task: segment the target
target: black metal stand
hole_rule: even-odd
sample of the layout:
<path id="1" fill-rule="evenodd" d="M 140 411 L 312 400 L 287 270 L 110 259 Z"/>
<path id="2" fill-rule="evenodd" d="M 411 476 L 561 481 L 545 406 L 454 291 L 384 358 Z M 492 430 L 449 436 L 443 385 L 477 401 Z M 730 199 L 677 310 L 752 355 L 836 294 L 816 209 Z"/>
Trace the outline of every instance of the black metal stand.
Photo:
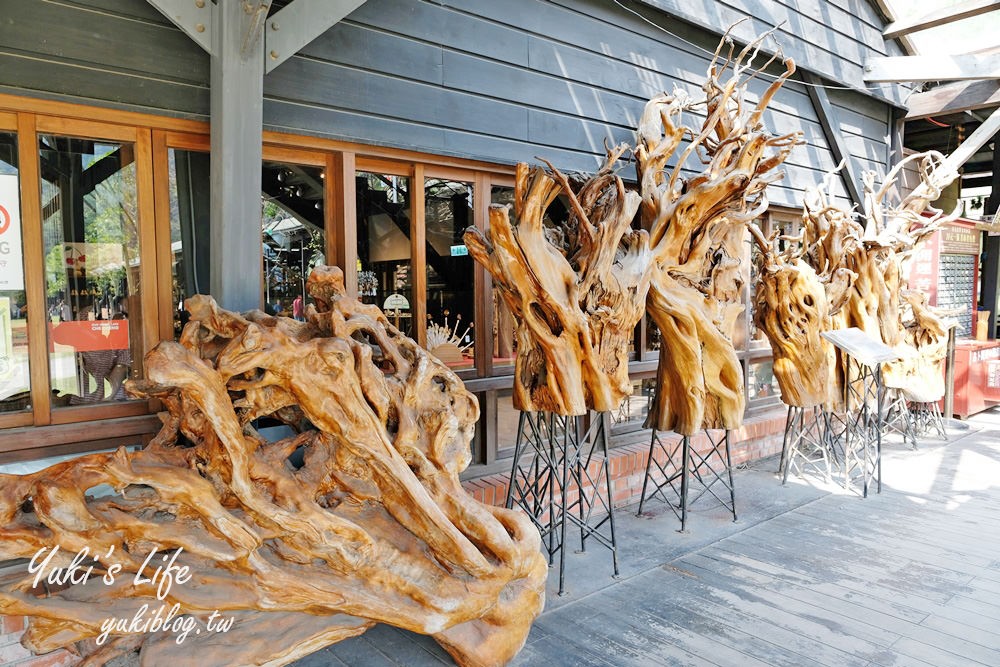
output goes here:
<path id="1" fill-rule="evenodd" d="M 880 363 L 866 364 L 847 354 L 849 381 L 846 386 L 846 426 L 843 438 L 845 487 L 850 487 L 853 478 L 862 478 L 863 496 L 867 497 L 873 479 L 877 484 L 877 492 L 881 494 L 881 438 L 883 426 L 883 405 L 885 393 Z"/>
<path id="2" fill-rule="evenodd" d="M 884 412 L 884 423 L 887 428 L 891 428 L 902 434 L 904 443 L 909 441 L 913 450 L 918 449 L 916 424 L 911 408 L 905 396 L 904 390 L 899 388 L 887 388 L 886 392 L 888 406 Z"/>
<path id="3" fill-rule="evenodd" d="M 820 406 L 805 408 L 797 406 L 788 406 L 781 457 L 778 471 L 782 476 L 782 484 L 786 484 L 790 470 L 794 469 L 800 476 L 811 470 L 820 472 L 828 482 L 832 477 L 833 464 L 838 463 L 837 452 L 831 440 L 831 430 L 828 413 Z"/>
<path id="4" fill-rule="evenodd" d="M 909 404 L 915 430 L 919 434 L 923 436 L 930 435 L 933 431 L 942 439 L 947 440 L 948 436 L 946 431 L 942 414 L 937 401 L 917 402 L 911 401 Z"/>
<path id="5" fill-rule="evenodd" d="M 737 519 L 730 449 L 730 431 L 722 431 L 722 436 L 716 439 L 710 431 L 705 431 L 710 446 L 704 454 L 699 453 L 692 445 L 690 436 L 685 435 L 669 446 L 660 439 L 659 432 L 653 429 L 641 498 L 637 514 L 641 516 L 646 500 L 658 495 L 665 501 L 681 522 L 680 532 L 686 532 L 687 508 L 707 493 L 714 497 L 721 505 L 732 512 L 734 523 Z M 690 482 L 693 478 L 702 488 L 694 498 L 689 498 Z M 719 483 L 730 493 L 728 502 L 712 488 Z M 668 488 L 677 496 L 676 503 L 665 492 Z M 676 465 L 679 456 L 681 465 Z M 651 480 L 653 485 L 650 491 Z"/>
<path id="6" fill-rule="evenodd" d="M 619 574 L 618 559 L 607 448 L 607 413 L 592 413 L 588 429 L 581 430 L 581 417 L 568 417 L 545 412 L 521 412 L 513 462 L 505 507 L 519 506 L 528 514 L 540 532 L 551 566 L 557 553 L 559 557 L 559 595 L 565 595 L 565 549 L 568 525 L 572 523 L 580 528 L 581 552 L 585 551 L 587 539 L 591 537 L 611 551 L 615 577 Z"/>

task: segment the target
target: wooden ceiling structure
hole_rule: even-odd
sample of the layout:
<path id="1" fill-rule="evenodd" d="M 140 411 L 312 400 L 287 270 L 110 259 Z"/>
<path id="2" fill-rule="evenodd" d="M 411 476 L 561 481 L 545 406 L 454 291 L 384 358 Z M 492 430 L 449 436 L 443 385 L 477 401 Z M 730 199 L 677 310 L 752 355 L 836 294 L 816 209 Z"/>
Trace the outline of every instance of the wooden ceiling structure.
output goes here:
<path id="1" fill-rule="evenodd" d="M 1000 129 L 1000 114 L 991 123 L 986 124 L 1000 107 L 1000 35 L 997 45 L 967 54 L 948 56 L 911 55 L 896 57 L 875 58 L 866 64 L 864 78 L 868 83 L 889 82 L 923 84 L 923 91 L 911 94 L 907 100 L 908 110 L 904 118 L 904 147 L 918 151 L 934 149 L 946 153 L 952 153 L 982 126 L 986 135 L 981 146 L 975 148 L 964 163 L 962 188 L 990 186 L 994 184 L 994 173 L 1000 175 L 1000 165 L 996 169 L 992 139 Z M 899 39 L 909 52 L 913 52 L 908 35 L 1000 10 L 1000 0 L 965 0 L 949 7 L 941 8 L 919 18 L 891 22 L 882 33 L 886 39 Z"/>
<path id="2" fill-rule="evenodd" d="M 903 120 L 903 146 L 918 151 L 935 149 L 948 154 L 953 167 L 961 168 L 963 190 L 975 187 L 991 187 L 984 212 L 994 218 L 981 226 L 992 233 L 983 235 L 979 293 L 983 309 L 995 314 L 994 326 L 989 327 L 989 338 L 995 338 L 1000 327 L 1000 236 L 994 233 L 999 227 L 996 214 L 1000 206 L 1000 154 L 997 150 L 1000 137 L 1000 35 L 997 43 L 977 51 L 959 55 L 909 56 L 876 58 L 865 64 L 864 78 L 868 83 L 889 82 L 923 84 L 923 90 L 910 95 L 907 101 L 908 110 Z M 914 33 L 1000 10 L 1000 0 L 963 0 L 948 7 L 938 9 L 918 19 L 892 22 L 883 32 L 885 39 L 899 39 L 908 53 L 915 53 L 907 37 Z M 876 0 L 885 11 L 883 0 Z"/>

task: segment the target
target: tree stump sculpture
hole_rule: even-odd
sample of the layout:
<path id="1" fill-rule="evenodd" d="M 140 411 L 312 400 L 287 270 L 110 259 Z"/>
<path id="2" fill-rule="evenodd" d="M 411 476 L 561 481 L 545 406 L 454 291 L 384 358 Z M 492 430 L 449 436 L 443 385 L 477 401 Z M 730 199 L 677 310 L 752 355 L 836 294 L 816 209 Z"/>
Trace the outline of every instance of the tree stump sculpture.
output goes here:
<path id="1" fill-rule="evenodd" d="M 605 163 L 596 175 L 582 182 L 573 182 L 549 164 L 549 171 L 522 163 L 517 166 L 513 209 L 506 205 L 491 205 L 487 233 L 471 227 L 464 234 L 470 254 L 492 274 L 494 288 L 504 300 L 518 325 L 513 398 L 514 407 L 525 412 L 548 412 L 568 416 L 615 409 L 632 388 L 628 376 L 628 350 L 634 328 L 643 312 L 649 283 L 650 255 L 647 232 L 630 229 L 640 195 L 626 191 L 621 179 L 614 173 L 614 164 L 627 147 L 623 145 L 609 150 Z M 561 192 L 569 200 L 569 217 L 560 225 L 546 219 L 546 210 Z"/>
<path id="2" fill-rule="evenodd" d="M 768 241 L 755 223 L 751 223 L 750 230 L 760 250 L 758 258 L 758 279 L 754 296 L 754 323 L 770 340 L 773 354 L 773 371 L 778 381 L 782 399 L 787 405 L 804 408 L 819 407 L 832 408 L 831 387 L 836 385 L 834 347 L 820 334 L 833 328 L 833 319 L 846 300 L 854 275 L 842 267 L 829 274 L 819 275 L 813 267 L 794 254 L 786 255 L 777 252 L 773 239 Z"/>
<path id="3" fill-rule="evenodd" d="M 903 378 L 902 385 L 903 396 L 906 400 L 922 403 L 937 402 L 945 393 L 945 383 L 944 366 L 947 355 L 947 330 L 938 312 L 927 304 L 927 295 L 911 290 L 904 290 L 903 297 L 909 306 L 910 317 L 904 320 L 906 344 L 914 350 L 914 354 L 900 361 L 896 372 Z"/>
<path id="4" fill-rule="evenodd" d="M 900 302 L 905 263 L 921 240 L 955 217 L 929 207 L 956 175 L 939 152 L 913 154 L 896 165 L 877 188 L 874 172 L 864 174 L 865 201 L 864 226 L 829 196 L 831 173 L 820 186 L 807 192 L 804 201 L 803 228 L 800 237 L 786 239 L 791 245 L 783 256 L 778 255 L 755 226 L 750 227 L 760 248 L 761 280 L 757 287 L 755 321 L 770 341 L 775 355 L 774 369 L 786 404 L 802 407 L 821 405 L 838 410 L 849 381 L 846 364 L 818 334 L 828 329 L 857 327 L 896 350 L 903 361 L 885 364 L 886 386 L 909 387 L 917 375 L 927 374 L 926 380 L 936 386 L 932 371 L 915 372 L 935 365 L 931 358 L 938 359 L 945 329 L 917 295 L 907 297 L 916 322 L 908 335 Z M 890 201 L 903 168 L 915 163 L 921 183 L 904 197 Z"/>
<path id="5" fill-rule="evenodd" d="M 433 636 L 461 665 L 501 665 L 517 653 L 543 604 L 547 565 L 539 550 L 539 533 L 522 513 L 479 504 L 464 492 L 457 476 L 467 465 L 479 405 L 448 368 L 394 328 L 378 309 L 345 296 L 341 270 L 320 266 L 309 276 L 308 289 L 319 308 L 308 307 L 306 323 L 253 311 L 242 316 L 218 308 L 211 298 L 197 295 L 186 302 L 192 317 L 179 343 L 163 342 L 146 356 L 148 379 L 129 386 L 135 396 L 160 399 L 167 408 L 162 429 L 145 450 L 84 456 L 27 476 L 2 476 L 0 491 L 0 559 L 52 557 L 47 569 L 66 568 L 78 553 L 94 569 L 89 581 L 47 587 L 27 571 L 7 576 L 0 586 L 0 612 L 33 617 L 22 642 L 37 653 L 76 644 L 87 665 L 99 665 L 137 651 L 142 664 L 243 665 L 281 665 L 382 622 Z M 200 625 L 180 643 L 176 634 L 111 630 L 105 641 L 97 642 L 108 619 L 128 619 L 164 604 Z M 161 599 L 148 576 L 164 554 L 190 570 L 188 581 L 178 576 Z M 291 426 L 295 434 L 274 442 L 263 440 L 252 423 L 266 416 Z M 209 632 L 205 623 L 214 611 L 233 620 L 226 635 Z M 97 498 L 86 494 L 104 483 L 117 493 Z"/>
<path id="6" fill-rule="evenodd" d="M 704 87 L 706 117 L 699 131 L 690 130 L 681 123 L 684 112 L 695 106 L 682 90 L 648 101 L 638 127 L 638 144 L 635 154 L 642 201 L 640 208 L 643 228 L 649 230 L 654 259 L 647 309 L 662 336 L 655 402 L 651 406 L 647 425 L 689 436 L 705 428 L 735 429 L 741 424 L 745 402 L 742 370 L 732 342 L 736 321 L 743 308 L 741 301 L 744 268 L 742 263 L 745 222 L 767 211 L 765 188 L 784 175 L 775 170 L 801 140 L 799 132 L 775 137 L 763 126 L 762 115 L 776 92 L 794 71 L 794 62 L 784 59 L 784 70 L 755 105 L 746 103 L 747 83 L 780 57 L 780 52 L 755 70 L 753 62 L 767 33 L 736 53 L 730 39 L 723 39 L 712 60 Z M 686 178 L 681 173 L 690 166 L 689 159 L 699 158 L 704 165 L 702 172 Z"/>

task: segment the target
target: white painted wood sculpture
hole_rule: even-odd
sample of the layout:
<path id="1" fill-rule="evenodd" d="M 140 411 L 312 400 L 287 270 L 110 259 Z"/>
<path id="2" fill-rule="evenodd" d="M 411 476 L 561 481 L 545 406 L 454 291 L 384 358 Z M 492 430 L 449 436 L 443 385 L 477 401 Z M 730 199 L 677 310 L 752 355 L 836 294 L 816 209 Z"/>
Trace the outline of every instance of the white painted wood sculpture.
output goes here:
<path id="1" fill-rule="evenodd" d="M 148 379 L 129 386 L 134 395 L 162 400 L 164 426 L 144 451 L 86 455 L 26 476 L 0 475 L 0 559 L 36 558 L 36 564 L 58 547 L 38 586 L 26 566 L 0 581 L 0 611 L 32 617 L 23 642 L 37 653 L 68 646 L 86 656 L 86 665 L 100 665 L 137 652 L 145 665 L 281 665 L 381 623 L 431 635 L 462 665 L 502 665 L 518 652 L 543 604 L 547 566 L 539 550 L 539 533 L 522 512 L 483 505 L 465 493 L 457 476 L 468 464 L 479 404 L 449 369 L 393 327 L 379 309 L 345 296 L 341 270 L 318 266 L 307 285 L 319 309 L 308 307 L 306 323 L 257 311 L 241 315 L 220 309 L 210 297 L 196 296 L 185 303 L 192 316 L 179 343 L 163 342 L 146 356 Z M 107 619 L 127 619 L 172 604 L 199 629 L 178 642 L 177 632 L 142 632 L 142 626 L 114 627 L 99 645 Z M 160 566 L 162 553 L 190 570 L 186 579 L 177 573 L 168 593 L 158 599 L 156 583 L 133 577 L 148 559 Z M 45 586 L 54 567 L 66 568 L 80 552 L 94 569 L 89 583 Z M 251 422 L 269 416 L 292 427 L 294 434 L 272 443 L 261 438 Z M 225 636 L 206 630 L 213 611 L 233 620 Z M 106 483 L 113 494 L 95 498 L 88 491 Z"/>
<path id="2" fill-rule="evenodd" d="M 711 63 L 704 86 L 705 100 L 697 106 L 683 91 L 658 96 L 647 103 L 638 128 L 637 169 L 642 198 L 642 228 L 648 229 L 655 259 L 646 309 L 662 335 L 656 394 L 647 425 L 690 436 L 704 428 L 736 429 L 741 423 L 745 402 L 742 370 L 733 346 L 734 327 L 743 307 L 740 301 L 747 267 L 742 263 L 745 223 L 767 211 L 766 187 L 783 176 L 777 169 L 801 139 L 799 133 L 775 136 L 763 125 L 763 113 L 782 84 L 794 71 L 794 62 L 776 55 L 757 67 L 753 64 L 767 33 L 737 52 L 728 38 L 723 39 Z M 747 101 L 746 85 L 775 61 L 783 62 L 784 70 L 754 105 Z M 690 129 L 682 123 L 685 111 L 703 104 L 706 117 L 699 129 Z M 682 172 L 697 158 L 704 165 L 700 173 L 685 177 Z"/>
<path id="3" fill-rule="evenodd" d="M 583 415 L 589 410 L 605 411 L 614 409 L 631 390 L 628 374 L 628 350 L 635 327 L 643 311 L 649 281 L 650 255 L 647 232 L 630 229 L 639 201 L 639 194 L 627 191 L 614 170 L 615 162 L 628 147 L 621 145 L 609 150 L 605 163 L 596 175 L 582 182 L 573 182 L 549 164 L 549 170 L 520 163 L 516 172 L 514 205 L 491 205 L 487 233 L 470 227 L 463 237 L 471 255 L 492 274 L 494 286 L 518 323 L 513 403 L 518 410 L 551 412 L 562 415 Z M 546 210 L 561 192 L 570 203 L 567 222 L 558 225 L 546 220 Z"/>

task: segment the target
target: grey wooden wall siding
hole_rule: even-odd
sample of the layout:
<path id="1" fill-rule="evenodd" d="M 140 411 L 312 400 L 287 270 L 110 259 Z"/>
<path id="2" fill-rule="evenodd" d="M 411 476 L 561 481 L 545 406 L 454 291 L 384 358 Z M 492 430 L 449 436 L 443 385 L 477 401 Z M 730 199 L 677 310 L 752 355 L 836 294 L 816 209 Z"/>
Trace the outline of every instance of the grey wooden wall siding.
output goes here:
<path id="1" fill-rule="evenodd" d="M 719 37 L 640 4 L 623 0 L 693 45 L 658 30 L 609 0 L 369 0 L 361 8 L 266 77 L 264 118 L 267 128 L 507 163 L 543 156 L 565 169 L 591 170 L 596 164 L 605 139 L 631 142 L 634 125 L 648 96 L 678 86 L 697 92 L 709 59 L 702 49 L 714 50 Z M 4 91 L 199 118 L 208 118 L 208 57 L 143 0 L 0 0 L 0 89 Z M 880 22 L 866 0 L 756 0 L 740 11 L 766 19 L 792 19 L 780 37 L 789 53 L 800 54 L 799 66 L 852 81 L 868 53 L 884 53 Z M 775 101 L 766 121 L 777 132 L 802 131 L 809 144 L 792 154 L 785 180 L 769 194 L 773 203 L 796 207 L 801 189 L 817 182 L 835 164 L 804 87 L 791 82 Z M 891 105 L 875 97 L 851 91 L 830 91 L 835 118 L 858 170 L 883 167 Z M 734 16 L 736 1 L 656 0 L 645 4 L 684 7 L 684 17 L 722 23 Z M 752 90 L 758 95 L 767 84 L 761 81 Z"/>

